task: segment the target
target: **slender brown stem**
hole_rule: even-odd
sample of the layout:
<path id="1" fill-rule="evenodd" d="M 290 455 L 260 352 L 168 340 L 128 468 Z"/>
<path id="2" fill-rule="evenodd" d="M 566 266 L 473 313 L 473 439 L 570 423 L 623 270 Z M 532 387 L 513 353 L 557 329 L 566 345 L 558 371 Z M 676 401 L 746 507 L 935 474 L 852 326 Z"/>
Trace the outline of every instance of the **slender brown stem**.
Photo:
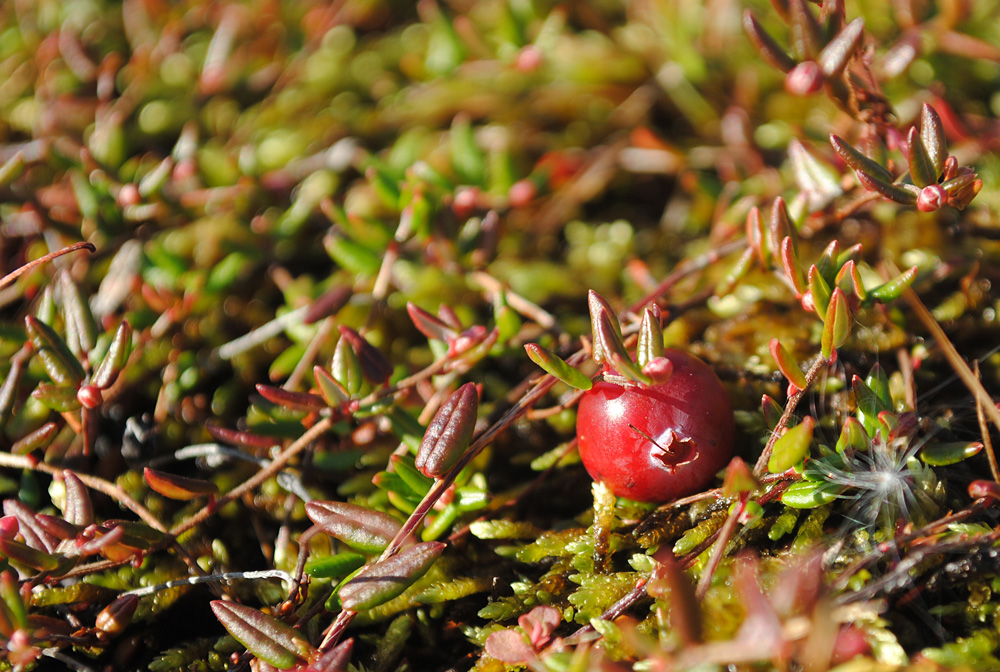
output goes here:
<path id="1" fill-rule="evenodd" d="M 271 461 L 269 465 L 239 485 L 218 498 L 215 502 L 211 502 L 194 514 L 174 527 L 169 533 L 173 536 L 177 536 L 201 523 L 226 504 L 240 497 L 244 494 L 257 487 L 276 474 L 296 456 L 304 450 L 333 426 L 334 420 L 328 417 L 322 419 L 310 428 Z"/>
<path id="2" fill-rule="evenodd" d="M 88 487 L 107 495 L 134 513 L 144 522 L 160 532 L 166 532 L 164 525 L 145 507 L 134 499 L 118 486 L 98 477 L 73 471 L 75 475 Z M 62 476 L 62 469 L 44 462 L 40 462 L 29 457 L 0 452 L 0 467 L 15 468 L 35 471 L 57 476 Z"/>
<path id="3" fill-rule="evenodd" d="M 827 359 L 820 357 L 815 360 L 806 374 L 806 387 L 802 389 L 797 389 L 788 399 L 782 414 L 764 449 L 754 467 L 754 475 L 758 477 L 765 471 L 767 463 L 773 450 L 774 445 L 794 413 L 799 403 L 808 389 L 822 370 L 827 364 Z"/>
<path id="4" fill-rule="evenodd" d="M 85 249 L 92 253 L 96 252 L 96 248 L 91 242 L 80 242 L 42 256 L 21 266 L 0 279 L 0 289 L 7 287 L 23 275 L 30 272 L 39 266 L 66 254 Z"/>
<path id="5" fill-rule="evenodd" d="M 984 406 L 981 399 L 977 397 L 976 402 L 977 419 L 983 443 L 990 467 L 991 473 L 995 482 L 1000 483 L 1000 468 L 998 468 L 997 458 L 995 453 L 989 428 L 984 411 Z M 979 361 L 974 361 L 974 372 L 978 380 L 980 378 Z"/>

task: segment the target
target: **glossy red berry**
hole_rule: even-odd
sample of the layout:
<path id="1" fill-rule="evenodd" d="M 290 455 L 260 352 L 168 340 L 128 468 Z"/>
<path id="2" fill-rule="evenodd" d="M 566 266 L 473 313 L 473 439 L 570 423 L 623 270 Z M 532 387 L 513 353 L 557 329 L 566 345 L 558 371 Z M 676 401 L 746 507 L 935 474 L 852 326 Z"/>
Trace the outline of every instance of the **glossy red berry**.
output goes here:
<path id="1" fill-rule="evenodd" d="M 604 482 L 615 495 L 645 502 L 665 502 L 695 493 L 704 488 L 732 457 L 735 430 L 732 406 L 728 394 L 711 368 L 699 359 L 682 351 L 667 349 L 663 355 L 673 363 L 673 374 L 666 383 L 647 386 L 600 381 L 584 394 L 579 403 L 577 425 L 579 451 L 583 462 L 592 478 Z"/>

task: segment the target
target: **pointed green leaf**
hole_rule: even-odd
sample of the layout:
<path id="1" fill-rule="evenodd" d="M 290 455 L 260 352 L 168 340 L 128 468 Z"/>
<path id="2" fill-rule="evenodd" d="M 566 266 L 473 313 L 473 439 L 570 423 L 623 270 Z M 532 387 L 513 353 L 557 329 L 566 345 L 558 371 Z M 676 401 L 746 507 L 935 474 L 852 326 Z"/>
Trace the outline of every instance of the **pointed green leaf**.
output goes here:
<path id="1" fill-rule="evenodd" d="M 823 46 L 824 38 L 823 31 L 816 18 L 808 8 L 804 0 L 789 0 L 789 15 L 792 37 L 792 50 L 799 60 L 815 60 Z"/>
<path id="2" fill-rule="evenodd" d="M 881 411 L 892 410 L 884 404 L 866 382 L 858 376 L 853 376 L 852 385 L 857 411 L 857 416 L 869 437 L 874 437 L 879 429 L 877 417 Z"/>
<path id="3" fill-rule="evenodd" d="M 348 339 L 341 337 L 336 345 L 332 361 L 331 370 L 334 379 L 352 396 L 360 392 L 363 382 L 363 375 L 360 362 Z"/>
<path id="4" fill-rule="evenodd" d="M 836 284 L 840 288 L 847 294 L 854 294 L 860 301 L 865 301 L 869 295 L 865 288 L 856 264 L 854 260 L 850 260 L 845 263 L 838 274 L 836 280 Z"/>
<path id="5" fill-rule="evenodd" d="M 740 457 L 734 457 L 726 468 L 725 473 L 723 487 L 723 495 L 727 497 L 733 497 L 749 493 L 756 492 L 761 486 L 746 463 Z"/>
<path id="6" fill-rule="evenodd" d="M 828 287 L 833 286 L 839 267 L 835 264 L 840 253 L 840 248 L 838 240 L 833 240 L 828 244 L 815 264 L 816 267 Z"/>
<path id="7" fill-rule="evenodd" d="M 466 185 L 485 186 L 486 164 L 485 156 L 478 144 L 468 115 L 464 114 L 455 115 L 450 132 L 450 145 L 452 164 L 461 182 Z"/>
<path id="8" fill-rule="evenodd" d="M 808 274 L 808 287 L 812 298 L 815 311 L 821 318 L 825 318 L 826 312 L 829 306 L 831 291 L 829 286 L 816 265 L 815 264 L 810 267 Z"/>
<path id="9" fill-rule="evenodd" d="M 40 572 L 51 572 L 58 568 L 61 562 L 60 558 L 12 539 L 0 537 L 0 555 L 14 562 L 34 569 Z"/>
<path id="10" fill-rule="evenodd" d="M 664 350 L 662 329 L 660 324 L 659 309 L 654 310 L 648 306 L 644 311 L 640 328 L 637 349 L 637 363 L 641 368 L 651 361 L 664 355 Z"/>
<path id="11" fill-rule="evenodd" d="M 882 183 L 891 184 L 893 180 L 892 174 L 884 167 L 858 150 L 850 144 L 835 134 L 829 136 L 831 144 L 839 156 L 852 168 L 859 173 L 864 173 L 871 179 Z"/>
<path id="12" fill-rule="evenodd" d="M 792 385 L 799 389 L 805 389 L 807 385 L 807 381 L 805 376 L 798 364 L 780 341 L 775 338 L 770 341 L 769 348 L 771 354 L 778 366 L 779 370 Z"/>
<path id="13" fill-rule="evenodd" d="M 839 77 L 857 51 L 864 33 L 864 20 L 858 17 L 845 26 L 821 51 L 817 60 L 825 76 L 829 78 Z"/>
<path id="14" fill-rule="evenodd" d="M 25 455 L 37 449 L 45 448 L 55 437 L 58 431 L 59 427 L 55 422 L 48 422 L 38 429 L 29 433 L 20 439 L 13 443 L 10 449 L 11 453 L 17 455 Z"/>
<path id="15" fill-rule="evenodd" d="M 589 390 L 592 386 L 592 381 L 579 371 L 554 354 L 534 343 L 529 343 L 524 346 L 529 359 L 545 371 L 554 376 L 564 383 L 579 390 Z"/>
<path id="16" fill-rule="evenodd" d="M 882 407 L 879 411 L 891 411 L 893 404 L 888 377 L 879 363 L 876 363 L 871 369 L 865 380 L 866 385 L 870 388 L 880 401 Z"/>
<path id="17" fill-rule="evenodd" d="M 40 383 L 32 393 L 32 396 L 48 408 L 61 413 L 74 411 L 80 408 L 81 404 L 78 398 L 76 385 L 52 385 Z"/>
<path id="18" fill-rule="evenodd" d="M 118 327 L 107 352 L 96 369 L 92 377 L 91 383 L 100 389 L 104 390 L 112 386 L 125 366 L 131 353 L 131 343 L 132 329 L 127 321 L 123 321 Z"/>
<path id="19" fill-rule="evenodd" d="M 840 493 L 844 490 L 844 486 L 822 481 L 799 481 L 791 485 L 781 496 L 782 504 L 797 509 L 809 509 L 832 503 L 839 498 Z"/>
<path id="20" fill-rule="evenodd" d="M 783 412 L 783 407 L 767 394 L 763 394 L 761 403 L 762 407 L 762 412 L 765 423 L 768 429 L 773 431 L 778 424 Z"/>
<path id="21" fill-rule="evenodd" d="M 940 118 L 936 111 L 928 104 L 924 102 L 921 113 L 920 138 L 932 165 L 935 175 L 940 175 L 944 170 L 946 160 L 948 155 L 944 129 Z"/>
<path id="22" fill-rule="evenodd" d="M 797 140 L 793 138 L 789 144 L 789 157 L 791 161 L 795 178 L 798 185 L 808 198 L 809 207 L 811 211 L 822 209 L 835 198 L 843 193 L 838 173 L 833 167 L 819 160 Z M 778 240 L 794 231 L 794 227 L 786 226 L 783 233 L 778 231 Z"/>
<path id="23" fill-rule="evenodd" d="M 428 476 L 416 468 L 414 458 L 409 455 L 400 455 L 396 454 L 391 456 L 390 463 L 394 473 L 400 477 L 413 492 L 421 497 L 425 496 L 429 492 L 435 481 L 434 477 Z"/>
<path id="24" fill-rule="evenodd" d="M 754 251 L 761 263 L 766 268 L 769 264 L 768 251 L 765 245 L 765 231 L 763 222 L 758 208 L 755 206 L 750 209 L 747 215 L 745 224 L 748 246 Z"/>
<path id="25" fill-rule="evenodd" d="M 650 384 L 650 379 L 638 367 L 627 352 L 619 329 L 612 323 L 611 316 L 606 312 L 602 312 L 599 317 L 598 327 L 595 342 L 600 342 L 602 351 L 606 359 L 606 363 L 619 374 L 635 382 Z"/>
<path id="26" fill-rule="evenodd" d="M 803 462 L 808 454 L 812 442 L 815 425 L 815 419 L 807 415 L 800 424 L 787 430 L 774 444 L 771 456 L 768 461 L 768 470 L 772 473 L 782 473 Z"/>
<path id="27" fill-rule="evenodd" d="M 362 567 L 368 558 L 361 553 L 344 552 L 338 554 L 312 560 L 306 563 L 304 570 L 307 575 L 314 578 L 339 578 L 347 575 Z"/>
<path id="28" fill-rule="evenodd" d="M 793 240 L 791 237 L 785 237 L 782 241 L 780 246 L 781 258 L 781 264 L 797 295 L 801 296 L 808 290 L 797 256 Z"/>
<path id="29" fill-rule="evenodd" d="M 227 631 L 254 656 L 280 669 L 291 668 L 302 660 L 315 657 L 316 650 L 300 632 L 275 618 L 258 610 L 238 603 L 219 600 L 213 600 L 210 605 L 216 617 Z"/>
<path id="30" fill-rule="evenodd" d="M 324 400 L 329 407 L 334 408 L 338 407 L 350 398 L 349 394 L 343 386 L 333 378 L 333 376 L 322 367 L 318 365 L 314 367 L 314 375 L 317 385 Z"/>
<path id="31" fill-rule="evenodd" d="M 361 506 L 342 502 L 330 501 L 313 501 L 306 504 L 306 512 L 309 518 L 326 533 L 338 539 L 356 550 L 369 554 L 380 553 L 393 539 L 401 527 L 400 522 L 388 514 Z"/>
<path id="32" fill-rule="evenodd" d="M 821 337 L 821 346 L 823 357 L 830 358 L 833 352 L 845 343 L 851 332 L 851 316 L 844 293 L 838 286 L 833 292 L 827 312 Z"/>
<path id="33" fill-rule="evenodd" d="M 912 185 L 890 183 L 875 179 L 862 171 L 858 171 L 856 175 L 859 181 L 863 186 L 871 191 L 874 191 L 891 200 L 904 205 L 912 205 L 916 203 L 919 195 L 919 191 L 916 187 L 910 188 L 906 188 Z"/>
<path id="34" fill-rule="evenodd" d="M 68 344 L 71 351 L 81 356 L 85 356 L 95 346 L 97 328 L 89 303 L 79 286 L 66 271 L 59 274 L 59 291 L 62 304 Z"/>
<path id="35" fill-rule="evenodd" d="M 590 314 L 592 330 L 592 351 L 594 361 L 599 364 L 604 364 L 607 360 L 600 340 L 598 336 L 600 323 L 600 318 L 602 314 L 606 314 L 620 337 L 620 324 L 617 317 L 605 299 L 597 293 L 592 290 L 588 291 L 588 305 Z"/>
<path id="36" fill-rule="evenodd" d="M 440 542 L 423 542 L 406 548 L 394 555 L 364 568 L 340 588 L 339 597 L 344 610 L 359 611 L 369 609 L 384 603 L 403 593 L 406 589 L 427 572 L 447 546 Z"/>
<path id="37" fill-rule="evenodd" d="M 910 174 L 912 180 L 915 185 L 921 188 L 936 184 L 938 175 L 934 168 L 931 158 L 923 144 L 921 136 L 916 127 L 911 127 L 908 136 L 908 155 Z"/>
<path id="38" fill-rule="evenodd" d="M 943 443 L 926 445 L 919 453 L 920 459 L 932 466 L 945 466 L 956 464 L 977 454 L 983 449 L 984 445 L 980 442 L 949 442 Z"/>
<path id="39" fill-rule="evenodd" d="M 743 12 L 743 24 L 745 31 L 758 50 L 772 66 L 786 73 L 795 67 L 796 61 L 790 57 L 762 27 L 748 8 Z"/>
<path id="40" fill-rule="evenodd" d="M 853 417 L 847 417 L 844 422 L 835 449 L 839 453 L 863 451 L 868 449 L 870 441 L 869 437 L 860 421 Z"/>
<path id="41" fill-rule="evenodd" d="M 25 321 L 28 336 L 34 348 L 52 381 L 58 385 L 67 386 L 77 386 L 84 378 L 85 372 L 79 361 L 72 353 L 61 337 L 48 325 L 32 316 L 26 316 Z"/>
<path id="42" fill-rule="evenodd" d="M 869 298 L 872 300 L 885 303 L 895 300 L 912 284 L 916 277 L 918 269 L 915 265 L 895 278 L 873 289 L 869 293 Z"/>

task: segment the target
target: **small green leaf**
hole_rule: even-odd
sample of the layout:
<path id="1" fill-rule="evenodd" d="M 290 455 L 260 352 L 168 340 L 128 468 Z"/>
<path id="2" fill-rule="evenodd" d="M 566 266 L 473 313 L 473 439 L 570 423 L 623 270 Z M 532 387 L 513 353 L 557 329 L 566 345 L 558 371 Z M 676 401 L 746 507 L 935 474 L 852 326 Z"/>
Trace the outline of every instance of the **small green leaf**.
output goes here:
<path id="1" fill-rule="evenodd" d="M 317 385 L 324 400 L 329 407 L 334 408 L 338 407 L 350 398 L 350 395 L 344 387 L 328 372 L 322 367 L 318 365 L 314 367 L 314 375 Z"/>
<path id="2" fill-rule="evenodd" d="M 589 390 L 592 386 L 592 381 L 579 371 L 551 352 L 534 343 L 524 345 L 529 359 L 545 371 L 559 379 L 563 383 L 580 390 Z"/>
<path id="3" fill-rule="evenodd" d="M 450 145 L 452 164 L 456 174 L 461 182 L 466 185 L 485 186 L 486 166 L 485 155 L 476 141 L 475 134 L 467 114 L 457 114 L 453 121 L 450 133 Z"/>
<path id="4" fill-rule="evenodd" d="M 368 557 L 360 553 L 344 552 L 332 556 L 311 560 L 305 564 L 304 572 L 314 578 L 339 578 L 347 575 L 362 567 Z"/>
<path id="5" fill-rule="evenodd" d="M 920 459 L 932 466 L 946 466 L 956 464 L 977 454 L 983 449 L 984 445 L 980 442 L 948 442 L 938 444 L 926 445 L 919 453 Z"/>
<path id="6" fill-rule="evenodd" d="M 907 188 L 909 185 L 900 185 L 893 183 L 884 182 L 873 178 L 866 173 L 859 171 L 856 174 L 861 184 L 868 189 L 876 192 L 891 200 L 904 205 L 913 205 L 917 200 L 920 191 L 915 187 Z"/>
<path id="7" fill-rule="evenodd" d="M 745 31 L 758 50 L 772 66 L 786 73 L 795 67 L 796 61 L 790 57 L 762 27 L 748 8 L 743 14 L 743 24 Z"/>
<path id="8" fill-rule="evenodd" d="M 851 332 L 851 316 L 844 293 L 840 288 L 836 287 L 833 292 L 826 315 L 821 337 L 821 348 L 824 358 L 830 358 L 834 352 L 846 342 Z"/>
<path id="9" fill-rule="evenodd" d="M 394 518 L 388 514 L 358 505 L 333 501 L 313 501 L 306 504 L 306 512 L 309 518 L 326 533 L 338 539 L 356 550 L 369 554 L 380 553 L 392 541 L 402 525 Z"/>
<path id="10" fill-rule="evenodd" d="M 47 422 L 40 428 L 25 435 L 25 436 L 13 443 L 10 449 L 11 453 L 17 455 L 25 455 L 37 449 L 45 448 L 55 437 L 58 431 L 59 427 L 55 422 Z"/>
<path id="11" fill-rule="evenodd" d="M 112 386 L 125 366 L 131 353 L 131 343 L 132 329 L 127 321 L 123 321 L 119 326 L 108 350 L 93 374 L 91 383 L 100 389 L 104 390 Z"/>
<path id="12" fill-rule="evenodd" d="M 807 415 L 800 424 L 787 430 L 774 444 L 771 456 L 768 461 L 768 470 L 772 473 L 781 473 L 801 463 L 808 454 L 812 441 L 815 424 L 815 419 Z"/>
<path id="13" fill-rule="evenodd" d="M 598 318 L 597 330 L 594 341 L 600 343 L 601 350 L 605 358 L 605 363 L 621 375 L 635 382 L 648 384 L 652 381 L 643 373 L 631 358 L 624 345 L 620 329 L 615 326 L 617 320 L 612 321 L 612 316 L 606 312 L 602 312 Z"/>
<path id="14" fill-rule="evenodd" d="M 664 353 L 663 336 L 660 320 L 660 315 L 658 307 L 654 309 L 649 307 L 644 310 L 640 328 L 637 349 L 637 363 L 640 367 L 644 367 L 653 360 L 662 357 Z"/>
<path id="15" fill-rule="evenodd" d="M 810 268 L 807 276 L 809 291 L 813 301 L 814 310 L 821 318 L 825 318 L 826 312 L 828 310 L 831 293 L 830 287 L 817 267 L 814 263 Z"/>
<path id="16" fill-rule="evenodd" d="M 776 402 L 773 398 L 766 394 L 762 394 L 762 412 L 765 423 L 770 431 L 775 429 L 783 413 L 783 409 L 781 405 Z"/>
<path id="17" fill-rule="evenodd" d="M 760 485 L 753 475 L 751 470 L 745 462 L 739 457 L 734 457 L 726 468 L 725 473 L 723 487 L 723 495 L 729 497 L 755 492 L 759 489 Z"/>
<path id="18" fill-rule="evenodd" d="M 921 113 L 920 134 L 921 142 L 929 158 L 935 174 L 939 176 L 944 170 L 945 162 L 947 158 L 947 149 L 945 135 L 941 120 L 934 108 L 924 102 Z"/>
<path id="19" fill-rule="evenodd" d="M 792 385 L 799 389 L 805 389 L 807 385 L 807 381 L 805 376 L 798 364 L 780 341 L 775 338 L 770 341 L 769 348 L 771 354 L 778 366 L 779 370 Z"/>
<path id="20" fill-rule="evenodd" d="M 0 537 L 0 556 L 7 558 L 12 561 L 34 569 L 40 572 L 51 572 L 58 568 L 61 562 L 60 558 L 45 552 L 38 550 L 16 540 Z"/>
<path id="21" fill-rule="evenodd" d="M 790 237 L 785 237 L 781 242 L 780 248 L 781 264 L 797 295 L 801 296 L 808 290 L 797 256 L 793 239 Z"/>
<path id="22" fill-rule="evenodd" d="M 938 174 L 934 169 L 933 162 L 924 145 L 921 136 L 916 127 L 911 127 L 908 136 L 908 159 L 911 179 L 915 185 L 921 188 L 937 183 Z"/>
<path id="23" fill-rule="evenodd" d="M 77 395 L 77 389 L 75 385 L 51 385 L 40 382 L 31 395 L 45 406 L 60 413 L 74 411 L 80 408 L 81 404 Z"/>
<path id="24" fill-rule="evenodd" d="M 58 385 L 65 386 L 77 386 L 84 378 L 85 372 L 79 360 L 75 357 L 61 337 L 48 325 L 32 316 L 26 316 L 25 321 L 28 337 L 52 381 Z"/>
<path id="25" fill-rule="evenodd" d="M 839 485 L 823 481 L 799 481 L 791 485 L 781 496 L 782 503 L 792 508 L 799 509 L 809 509 L 832 503 L 837 500 L 844 487 Z"/>
<path id="26" fill-rule="evenodd" d="M 334 379 L 352 396 L 360 392 L 363 382 L 363 375 L 360 362 L 348 339 L 341 337 L 336 345 L 332 361 L 331 370 Z"/>
<path id="27" fill-rule="evenodd" d="M 747 215 L 745 224 L 748 246 L 756 255 L 765 268 L 769 266 L 770 262 L 770 251 L 765 245 L 765 227 L 758 208 L 754 206 L 749 211 Z"/>
<path id="28" fill-rule="evenodd" d="M 858 17 L 845 26 L 821 51 L 817 60 L 825 76 L 829 78 L 837 77 L 843 72 L 860 45 L 864 32 L 864 20 Z"/>
<path id="29" fill-rule="evenodd" d="M 844 422 L 835 449 L 839 453 L 863 451 L 868 450 L 870 439 L 863 426 L 859 420 L 853 417 L 847 417 Z"/>
<path id="30" fill-rule="evenodd" d="M 852 294 L 862 301 L 866 300 L 868 295 L 854 260 L 848 260 L 841 268 L 836 277 L 836 285 L 842 289 L 846 294 Z"/>
<path id="31" fill-rule="evenodd" d="M 225 629 L 251 653 L 258 658 L 280 669 L 290 669 L 301 660 L 315 658 L 316 650 L 300 632 L 271 616 L 245 605 L 216 599 L 210 603 L 213 612 Z"/>
<path id="32" fill-rule="evenodd" d="M 891 184 L 893 180 L 892 174 L 884 167 L 858 150 L 850 144 L 835 134 L 831 134 L 829 138 L 832 146 L 840 157 L 852 168 L 860 174 L 866 174 L 870 179 L 882 183 Z"/>
<path id="33" fill-rule="evenodd" d="M 888 378 L 882 366 L 877 362 L 870 370 L 868 375 L 865 379 L 867 386 L 872 390 L 879 400 L 881 404 L 879 412 L 892 410 L 893 403 Z"/>
<path id="34" fill-rule="evenodd" d="M 874 301 L 885 303 L 896 300 L 914 281 L 918 272 L 918 268 L 914 266 L 895 278 L 869 291 L 869 298 Z"/>
<path id="35" fill-rule="evenodd" d="M 824 41 L 823 31 L 816 18 L 807 7 L 805 0 L 789 0 L 789 15 L 792 38 L 792 51 L 801 60 L 816 60 Z"/>
<path id="36" fill-rule="evenodd" d="M 621 328 L 617 317 L 605 299 L 595 291 L 591 290 L 588 293 L 588 305 L 590 314 L 592 330 L 592 353 L 594 361 L 598 364 L 606 364 L 606 355 L 599 337 L 600 321 L 601 315 L 607 315 L 612 325 L 620 336 Z"/>
<path id="37" fill-rule="evenodd" d="M 878 414 L 883 411 L 892 410 L 889 406 L 883 403 L 867 383 L 858 376 L 853 376 L 852 383 L 858 419 L 862 424 L 868 437 L 874 437 L 879 428 L 877 421 Z"/>
<path id="38" fill-rule="evenodd" d="M 324 246 L 331 259 L 343 268 L 357 275 L 371 276 L 377 273 L 381 265 L 381 256 L 369 248 L 347 237 L 338 231 L 334 231 L 325 237 L 323 241 Z"/>
<path id="39" fill-rule="evenodd" d="M 386 602 L 401 594 L 418 579 L 425 574 L 448 545 L 440 542 L 422 542 L 406 548 L 395 555 L 365 567 L 339 589 L 339 598 L 344 609 L 354 611 L 370 609 Z"/>

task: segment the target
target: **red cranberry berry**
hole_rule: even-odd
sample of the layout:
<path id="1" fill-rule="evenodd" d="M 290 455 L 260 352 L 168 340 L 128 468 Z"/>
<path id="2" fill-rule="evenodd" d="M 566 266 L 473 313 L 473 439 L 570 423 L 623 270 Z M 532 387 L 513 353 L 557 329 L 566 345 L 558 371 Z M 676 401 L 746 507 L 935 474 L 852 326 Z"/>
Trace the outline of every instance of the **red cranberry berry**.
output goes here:
<path id="1" fill-rule="evenodd" d="M 584 394 L 579 404 L 577 425 L 579 450 L 584 465 L 592 478 L 604 482 L 615 495 L 645 502 L 664 502 L 695 493 L 704 488 L 732 456 L 735 430 L 732 405 L 726 390 L 710 367 L 697 358 L 682 351 L 667 349 L 663 355 L 673 364 L 673 375 L 664 383 L 647 386 L 600 381 Z"/>
<path id="2" fill-rule="evenodd" d="M 945 205 L 949 199 L 948 193 L 944 188 L 937 184 L 933 184 L 923 188 L 918 196 L 917 203 L 918 209 L 922 212 L 932 212 L 936 211 Z"/>

